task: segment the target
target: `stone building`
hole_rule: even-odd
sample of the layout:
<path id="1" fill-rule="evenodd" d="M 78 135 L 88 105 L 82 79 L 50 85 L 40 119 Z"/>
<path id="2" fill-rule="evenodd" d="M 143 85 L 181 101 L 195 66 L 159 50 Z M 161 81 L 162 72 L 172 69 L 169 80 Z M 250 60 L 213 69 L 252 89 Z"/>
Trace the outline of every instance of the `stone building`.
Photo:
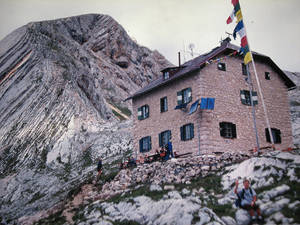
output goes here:
<path id="1" fill-rule="evenodd" d="M 242 57 L 238 53 L 239 47 L 232 45 L 229 39 L 225 39 L 220 45 L 208 53 L 195 58 L 177 67 L 163 69 L 161 77 L 153 81 L 127 99 L 132 99 L 134 124 L 133 128 L 134 140 L 134 149 L 137 154 L 144 153 L 151 154 L 167 143 L 172 136 L 173 150 L 179 154 L 184 153 L 204 154 L 216 152 L 248 151 L 256 147 L 256 139 L 253 125 L 252 108 L 250 98 L 250 87 Z M 284 149 L 292 146 L 292 132 L 288 96 L 288 89 L 296 86 L 275 63 L 268 56 L 253 52 L 256 68 L 263 92 L 265 103 L 269 117 L 272 133 L 276 149 Z M 270 138 L 259 93 L 252 66 L 249 67 L 253 85 L 253 100 L 255 111 L 260 148 L 271 146 Z"/>

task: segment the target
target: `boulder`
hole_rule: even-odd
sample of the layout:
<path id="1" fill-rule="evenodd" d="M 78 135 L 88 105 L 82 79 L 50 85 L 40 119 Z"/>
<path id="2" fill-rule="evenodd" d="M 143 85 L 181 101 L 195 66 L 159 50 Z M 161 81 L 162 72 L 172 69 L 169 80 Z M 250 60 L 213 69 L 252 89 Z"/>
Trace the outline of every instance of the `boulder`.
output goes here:
<path id="1" fill-rule="evenodd" d="M 249 213 L 245 210 L 241 209 L 238 209 L 235 215 L 235 217 L 237 225 L 246 225 L 250 224 L 251 220 Z"/>

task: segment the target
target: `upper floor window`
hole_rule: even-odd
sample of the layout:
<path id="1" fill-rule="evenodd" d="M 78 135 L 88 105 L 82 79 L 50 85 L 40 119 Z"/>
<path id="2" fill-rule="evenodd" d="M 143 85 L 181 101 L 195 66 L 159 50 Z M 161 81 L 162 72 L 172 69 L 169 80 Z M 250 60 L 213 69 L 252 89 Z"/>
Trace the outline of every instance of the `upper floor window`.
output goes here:
<path id="1" fill-rule="evenodd" d="M 170 72 L 166 71 L 164 72 L 163 73 L 163 79 L 165 80 L 169 78 L 169 73 Z"/>
<path id="2" fill-rule="evenodd" d="M 194 138 L 194 124 L 190 123 L 185 125 L 184 125 L 180 127 L 181 140 L 184 141 L 190 140 Z"/>
<path id="3" fill-rule="evenodd" d="M 241 64 L 242 66 L 242 74 L 244 75 L 248 75 L 247 72 L 247 65 L 243 63 Z"/>
<path id="4" fill-rule="evenodd" d="M 164 97 L 160 99 L 160 110 L 161 112 L 165 112 L 168 111 L 168 106 L 167 97 Z"/>
<path id="5" fill-rule="evenodd" d="M 146 152 L 150 151 L 152 147 L 151 140 L 151 136 L 147 136 L 142 138 L 139 140 L 139 146 L 140 152 Z"/>
<path id="6" fill-rule="evenodd" d="M 220 124 L 219 122 L 220 130 L 220 136 L 224 137 L 225 138 L 230 138 L 232 139 L 237 137 L 236 132 L 236 125 L 232 123 L 228 122 L 221 122 Z"/>
<path id="7" fill-rule="evenodd" d="M 274 143 L 276 144 L 277 143 L 281 143 L 281 132 L 280 130 L 275 128 L 271 128 L 271 131 Z M 266 141 L 270 143 L 271 143 L 271 137 L 270 139 L 269 129 L 267 128 L 265 128 L 266 137 Z"/>
<path id="8" fill-rule="evenodd" d="M 141 120 L 145 119 L 149 117 L 149 106 L 147 105 L 145 105 L 138 108 L 138 119 Z"/>
<path id="9" fill-rule="evenodd" d="M 226 71 L 226 64 L 224 63 L 220 63 L 220 61 L 217 65 L 218 70 L 225 71 Z"/>
<path id="10" fill-rule="evenodd" d="M 241 90 L 240 92 L 241 100 L 242 104 L 251 106 L 251 100 L 250 91 L 246 90 Z M 257 105 L 258 103 L 258 101 L 257 92 L 252 91 L 252 95 L 253 105 Z"/>
<path id="11" fill-rule="evenodd" d="M 178 92 L 177 93 L 177 104 L 179 105 L 186 104 L 192 101 L 192 92 L 191 88 L 187 88 L 182 90 Z"/>
<path id="12" fill-rule="evenodd" d="M 266 80 L 270 80 L 270 72 L 265 72 L 265 78 Z"/>
<path id="13" fill-rule="evenodd" d="M 169 130 L 168 130 L 161 132 L 159 135 L 159 146 L 162 147 L 166 145 L 169 141 L 171 137 L 171 131 Z"/>

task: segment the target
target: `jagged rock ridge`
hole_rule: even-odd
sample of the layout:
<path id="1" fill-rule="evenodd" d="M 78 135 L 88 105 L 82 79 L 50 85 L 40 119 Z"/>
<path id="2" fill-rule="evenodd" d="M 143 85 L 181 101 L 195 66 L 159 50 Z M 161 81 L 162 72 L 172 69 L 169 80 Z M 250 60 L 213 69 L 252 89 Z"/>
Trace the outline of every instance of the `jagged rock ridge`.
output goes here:
<path id="1" fill-rule="evenodd" d="M 99 154 L 104 156 L 105 161 L 116 160 L 126 152 L 131 151 L 130 121 L 118 125 L 119 121 L 130 117 L 130 106 L 122 101 L 139 88 L 158 76 L 163 68 L 171 64 L 156 51 L 152 51 L 133 42 L 125 31 L 117 22 L 107 15 L 86 15 L 49 21 L 31 23 L 16 30 L 0 41 L 0 195 L 0 213 L 9 219 L 14 219 L 52 205 L 66 196 L 68 190 L 86 179 L 94 169 L 92 165 Z"/>

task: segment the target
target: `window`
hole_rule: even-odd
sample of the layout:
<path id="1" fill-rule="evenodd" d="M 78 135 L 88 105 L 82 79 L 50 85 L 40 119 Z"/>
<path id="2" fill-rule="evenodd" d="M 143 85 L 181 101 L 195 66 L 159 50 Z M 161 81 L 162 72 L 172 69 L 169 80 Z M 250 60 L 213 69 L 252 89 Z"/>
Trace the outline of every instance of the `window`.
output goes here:
<path id="1" fill-rule="evenodd" d="M 168 130 L 161 132 L 159 135 L 159 146 L 162 147 L 166 145 L 169 141 L 171 137 L 171 131 L 169 130 Z"/>
<path id="2" fill-rule="evenodd" d="M 251 104 L 250 91 L 246 90 L 241 90 L 240 92 L 241 100 L 242 104 L 251 106 Z M 257 92 L 254 92 L 253 90 L 252 95 L 253 105 L 257 105 L 258 103 L 258 101 Z"/>
<path id="3" fill-rule="evenodd" d="M 269 72 L 265 72 L 265 78 L 266 80 L 270 80 L 270 73 Z"/>
<path id="4" fill-rule="evenodd" d="M 217 66 L 218 70 L 225 71 L 226 71 L 226 64 L 224 63 L 218 63 Z"/>
<path id="5" fill-rule="evenodd" d="M 191 122 L 190 124 L 187 124 L 181 127 L 180 126 L 181 140 L 184 141 L 190 140 L 194 138 L 194 126 Z"/>
<path id="6" fill-rule="evenodd" d="M 177 93 L 177 104 L 180 105 L 186 104 L 192 101 L 192 92 L 191 88 L 187 88 L 182 90 L 178 92 Z"/>
<path id="7" fill-rule="evenodd" d="M 232 123 L 228 122 L 221 122 L 220 124 L 219 122 L 220 130 L 220 136 L 225 137 L 223 138 L 228 138 L 232 139 L 237 137 L 236 132 L 236 125 Z"/>
<path id="8" fill-rule="evenodd" d="M 242 66 L 242 74 L 244 75 L 248 75 L 247 72 L 247 65 L 243 63 L 241 64 Z"/>
<path id="9" fill-rule="evenodd" d="M 167 97 L 164 97 L 160 99 L 160 110 L 161 112 L 165 112 L 169 110 L 168 109 Z"/>
<path id="10" fill-rule="evenodd" d="M 165 80 L 169 78 L 169 73 L 170 72 L 166 71 L 164 72 L 163 73 L 163 79 Z"/>
<path id="11" fill-rule="evenodd" d="M 149 117 L 149 106 L 147 105 L 145 105 L 138 108 L 138 119 L 141 120 L 145 119 Z"/>
<path id="12" fill-rule="evenodd" d="M 143 137 L 143 138 L 139 140 L 139 144 L 140 152 L 146 152 L 150 151 L 152 147 L 151 144 L 151 136 L 146 136 L 148 137 Z"/>
<path id="13" fill-rule="evenodd" d="M 280 130 L 275 128 L 271 128 L 272 135 L 274 143 L 276 144 L 281 143 L 281 132 Z M 267 128 L 265 128 L 266 140 L 267 142 L 271 143 L 271 137 L 270 139 L 269 129 Z"/>

